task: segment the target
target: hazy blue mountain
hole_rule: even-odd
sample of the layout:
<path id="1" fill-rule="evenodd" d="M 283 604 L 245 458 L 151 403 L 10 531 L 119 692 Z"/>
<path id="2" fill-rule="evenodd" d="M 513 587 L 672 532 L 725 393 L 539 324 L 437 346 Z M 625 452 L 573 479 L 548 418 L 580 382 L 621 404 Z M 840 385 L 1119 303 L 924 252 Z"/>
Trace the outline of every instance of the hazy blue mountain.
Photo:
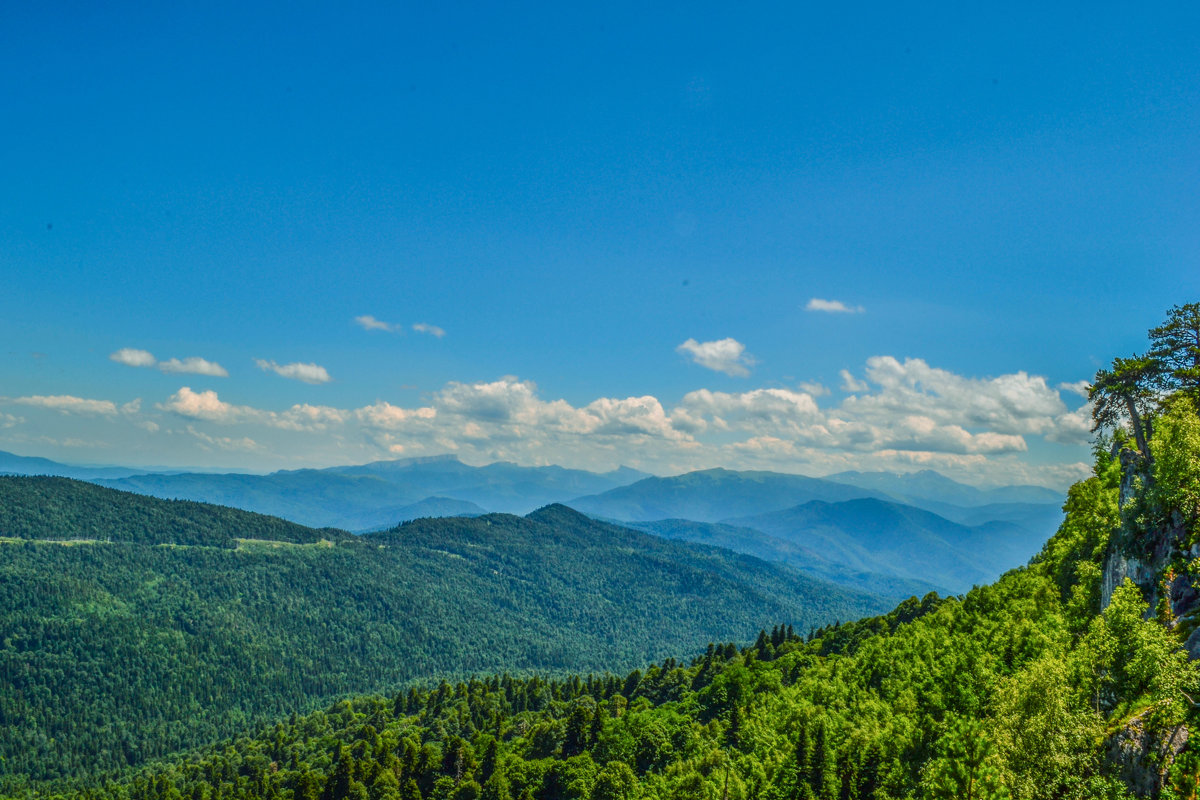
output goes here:
<path id="1" fill-rule="evenodd" d="M 381 530 L 402 523 L 417 519 L 462 516 L 479 516 L 489 512 L 475 503 L 444 497 L 429 497 L 415 503 L 399 506 L 388 509 L 372 510 L 360 515 L 347 515 L 339 521 L 338 526 L 354 532 L 369 532 Z M 378 519 L 381 515 L 395 521 L 390 525 L 385 525 L 372 527 L 361 525 L 360 520 Z"/>
<path id="2" fill-rule="evenodd" d="M 407 490 L 377 477 L 339 475 L 317 470 L 303 470 L 265 475 L 188 473 L 173 475 L 150 474 L 96 482 L 107 487 L 131 491 L 167 499 L 186 499 L 222 505 L 277 516 L 302 524 L 317 527 L 334 526 L 349 515 L 363 513 L 362 528 L 395 523 L 386 514 L 373 517 L 368 512 L 405 506 L 419 501 L 432 493 Z"/>
<path id="3" fill-rule="evenodd" d="M 73 478 L 81 480 L 89 480 L 107 478 L 120 478 L 146 472 L 145 469 L 128 468 L 116 466 L 102 466 L 98 467 L 70 465 L 43 458 L 21 456 L 0 450 L 0 475 L 43 475 Z"/>
<path id="4" fill-rule="evenodd" d="M 279 471 L 266 475 L 189 473 L 170 475 L 141 475 L 99 482 L 108 487 L 129 490 L 164 498 L 181 498 L 220 504 L 270 514 L 311 526 L 337 526 L 356 530 L 375 529 L 396 524 L 404 519 L 428 514 L 415 512 L 409 507 L 434 496 L 467 504 L 451 510 L 453 514 L 487 511 L 526 513 L 536 508 L 585 493 L 605 491 L 646 476 L 628 467 L 602 474 L 556 467 L 524 467 L 502 462 L 480 467 L 468 466 L 452 456 L 377 462 L 363 465 L 330 468 Z"/>
<path id="5" fill-rule="evenodd" d="M 919 508 L 871 498 L 834 503 L 815 501 L 781 511 L 726 520 L 730 524 L 753 528 L 823 555 L 828 560 L 853 570 L 883 573 L 910 580 L 927 581 L 956 593 L 995 579 L 1006 570 L 1023 564 L 1042 547 L 1048 535 L 1006 522 L 992 522 L 968 527 Z"/>
<path id="6" fill-rule="evenodd" d="M 977 525 L 992 521 L 1007 522 L 1036 531 L 1043 531 L 1047 539 L 1056 531 L 1063 518 L 1061 506 L 1064 498 L 1055 503 L 995 503 L 979 506 L 962 506 L 927 500 L 908 504 L 923 508 L 958 523 L 966 525 Z"/>
<path id="7" fill-rule="evenodd" d="M 849 471 L 826 476 L 827 480 L 872 490 L 911 505 L 920 505 L 919 501 L 932 501 L 967 507 L 1006 503 L 1062 505 L 1063 493 L 1045 487 L 1022 485 L 982 489 L 958 482 L 930 469 L 910 473 L 870 472 Z"/>
<path id="8" fill-rule="evenodd" d="M 902 578 L 891 574 L 855 570 L 831 560 L 816 550 L 752 528 L 720 523 L 707 523 L 688 520 L 670 519 L 648 522 L 622 523 L 628 526 L 666 538 L 714 546 L 754 556 L 760 559 L 788 564 L 804 574 L 829 582 L 899 600 L 912 596 L 921 596 L 940 587 L 927 581 Z"/>
<path id="9" fill-rule="evenodd" d="M 613 519 L 632 521 L 651 521 L 675 518 L 706 522 L 717 522 L 728 518 L 779 510 L 816 500 L 834 502 L 865 497 L 879 497 L 881 493 L 827 480 L 803 476 L 760 471 L 733 471 L 722 469 L 711 469 L 670 477 L 651 477 L 595 495 L 578 497 L 566 504 L 587 514 Z"/>
<path id="10" fill-rule="evenodd" d="M 498 462 L 479 467 L 465 465 L 454 456 L 441 456 L 376 462 L 365 465 L 333 468 L 324 472 L 354 476 L 375 476 L 406 487 L 428 487 L 428 493 L 474 503 L 491 511 L 522 514 L 552 503 L 587 494 L 601 492 L 646 478 L 648 474 L 625 467 L 606 473 L 597 473 L 558 466 L 524 467 L 508 462 Z"/>

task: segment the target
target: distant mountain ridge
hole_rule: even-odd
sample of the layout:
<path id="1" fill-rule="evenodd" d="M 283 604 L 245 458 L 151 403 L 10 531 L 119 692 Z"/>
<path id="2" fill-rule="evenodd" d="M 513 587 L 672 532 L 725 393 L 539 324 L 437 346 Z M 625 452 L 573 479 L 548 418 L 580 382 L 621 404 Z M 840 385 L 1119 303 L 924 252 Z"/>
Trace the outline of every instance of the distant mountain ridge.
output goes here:
<path id="1" fill-rule="evenodd" d="M 724 548 L 766 560 L 784 563 L 811 577 L 843 586 L 900 600 L 913 596 L 922 596 L 931 591 L 946 592 L 947 586 L 927 576 L 917 579 L 897 575 L 888 567 L 878 566 L 872 571 L 838 562 L 810 547 L 779 535 L 772 535 L 756 529 L 732 524 L 695 522 L 690 520 L 669 519 L 650 522 L 623 523 L 628 526 L 667 538 Z"/>
<path id="2" fill-rule="evenodd" d="M 604 491 L 644 477 L 644 473 L 624 467 L 604 474 L 553 466 L 525 467 L 503 461 L 475 468 L 452 456 L 437 456 L 319 469 L 283 470 L 264 475 L 187 473 L 170 475 L 151 474 L 96 481 L 108 487 L 128 490 L 164 498 L 180 498 L 215 503 L 274 515 L 306 525 L 339 527 L 356 531 L 378 529 L 427 513 L 418 508 L 418 503 L 432 511 L 443 505 L 453 514 L 491 512 L 526 513 L 550 503 L 563 501 L 580 494 Z M 461 505 L 445 506 L 452 500 Z"/>
<path id="3" fill-rule="evenodd" d="M 1036 504 L 1061 503 L 1063 493 L 1044 487 L 1028 485 L 1016 485 L 983 489 L 958 482 L 931 469 L 908 473 L 870 472 L 848 471 L 825 476 L 826 480 L 878 491 L 911 505 L 918 505 L 920 501 L 932 501 L 967 507 L 1006 503 Z"/>
<path id="4" fill-rule="evenodd" d="M 995 521 L 973 526 L 962 525 L 923 509 L 874 498 L 864 498 L 836 503 L 815 501 L 784 510 L 727 520 L 728 524 L 752 528 L 822 554 L 828 561 L 853 569 L 917 581 L 928 581 L 944 591 L 959 593 L 991 581 L 1007 570 L 1025 564 L 1041 547 L 1049 535 L 1008 523 Z"/>
<path id="5" fill-rule="evenodd" d="M 907 475 L 883 473 L 848 473 L 823 479 L 766 472 L 742 472 L 714 469 L 665 478 L 652 478 L 569 502 L 572 507 L 600 518 L 618 521 L 670 538 L 706 542 L 788 564 L 822 579 L 886 594 L 928 587 L 954 594 L 995 579 L 1007 569 L 1023 565 L 1054 532 L 1062 518 L 1061 497 L 1041 487 L 1011 487 L 983 491 L 929 471 Z M 948 497 L 970 505 L 958 505 L 934 497 Z M 1051 497 L 1054 502 L 1030 502 Z"/>
<path id="6" fill-rule="evenodd" d="M 145 473 L 145 469 L 130 468 L 117 466 L 105 466 L 101 467 L 70 465 L 39 457 L 20 456 L 6 451 L 0 451 L 0 475 L 46 475 L 71 478 L 81 480 L 87 480 L 120 478 Z"/>
<path id="7" fill-rule="evenodd" d="M 785 508 L 814 500 L 834 502 L 865 497 L 881 497 L 877 491 L 807 476 L 760 471 L 735 471 L 717 468 L 668 477 L 651 477 L 595 495 L 579 497 L 568 503 L 571 507 L 588 514 L 619 520 L 642 522 L 673 518 L 709 522 Z"/>

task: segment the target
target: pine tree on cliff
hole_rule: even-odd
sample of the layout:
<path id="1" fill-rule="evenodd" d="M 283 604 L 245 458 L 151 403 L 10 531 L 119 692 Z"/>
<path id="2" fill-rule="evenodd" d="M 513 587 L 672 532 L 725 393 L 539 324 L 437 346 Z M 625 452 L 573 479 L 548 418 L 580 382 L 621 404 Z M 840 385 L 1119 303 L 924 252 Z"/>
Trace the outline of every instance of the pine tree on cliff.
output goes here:
<path id="1" fill-rule="evenodd" d="M 1138 450 L 1144 455 L 1149 456 L 1148 440 L 1150 435 L 1149 420 L 1158 398 L 1154 386 L 1158 382 L 1161 369 L 1161 362 L 1149 356 L 1134 356 L 1129 358 L 1116 358 L 1111 369 L 1099 369 L 1089 391 L 1089 399 L 1093 404 L 1094 431 L 1104 428 L 1119 428 L 1128 419 Z"/>
<path id="2" fill-rule="evenodd" d="M 1147 356 L 1160 364 L 1160 372 L 1158 379 L 1159 388 L 1167 392 L 1182 391 L 1194 398 L 1200 399 L 1200 302 L 1173 306 L 1165 323 L 1149 332 L 1152 346 Z"/>

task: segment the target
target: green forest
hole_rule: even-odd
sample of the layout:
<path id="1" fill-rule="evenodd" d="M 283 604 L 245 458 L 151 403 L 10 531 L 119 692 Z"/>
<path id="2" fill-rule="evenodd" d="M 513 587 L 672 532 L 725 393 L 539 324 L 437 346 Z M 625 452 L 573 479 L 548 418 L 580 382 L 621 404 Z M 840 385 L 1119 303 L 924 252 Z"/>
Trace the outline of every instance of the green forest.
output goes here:
<path id="1" fill-rule="evenodd" d="M 270 517 L 199 503 L 153 499 L 64 479 L 0 477 L 0 790 L 94 777 L 238 732 L 256 722 L 321 707 L 341 695 L 395 689 L 417 679 L 465 677 L 475 673 L 628 669 L 674 654 L 695 652 L 712 638 L 751 638 L 765 619 L 781 619 L 802 629 L 885 610 L 886 601 L 808 579 L 782 567 L 725 551 L 669 541 L 587 519 L 565 507 L 549 507 L 524 518 L 499 514 L 473 519 L 425 519 L 362 538 L 329 529 L 317 531 Z"/>
<path id="2" fill-rule="evenodd" d="M 238 736 L 101 780 L 82 780 L 63 793 L 90 798 L 364 800 L 850 800 L 856 798 L 1195 798 L 1200 788 L 1200 737 L 1187 736 L 1196 726 L 1200 673 L 1189 655 L 1200 651 L 1200 414 L 1200 303 L 1174 308 L 1165 324 L 1151 331 L 1147 355 L 1118 361 L 1098 375 L 1092 389 L 1097 427 L 1094 474 L 1068 490 L 1063 525 L 1029 564 L 959 597 L 908 599 L 889 613 L 804 631 L 783 621 L 749 641 L 695 646 L 695 629 L 662 642 L 678 654 L 633 672 L 587 667 L 575 675 L 511 677 L 511 652 L 480 663 L 479 675 L 340 701 L 323 710 L 248 727 Z M 552 538 L 575 517 L 567 509 L 548 509 L 538 534 Z M 22 553 L 101 552 L 97 547 L 21 544 Z M 369 545 L 389 547 L 423 530 L 404 525 Z M 486 630 L 475 630 L 470 646 L 483 653 L 496 646 Z M 30 598 L 5 598 L 5 609 L 21 608 Z M 253 686 L 229 686 L 230 698 Z"/>

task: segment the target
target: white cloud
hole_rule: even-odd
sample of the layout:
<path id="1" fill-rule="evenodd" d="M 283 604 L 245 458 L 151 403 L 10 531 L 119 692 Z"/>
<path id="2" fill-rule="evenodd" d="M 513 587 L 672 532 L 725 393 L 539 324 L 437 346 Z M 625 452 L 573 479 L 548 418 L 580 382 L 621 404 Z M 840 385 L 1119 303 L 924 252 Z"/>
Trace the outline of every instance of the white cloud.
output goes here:
<path id="1" fill-rule="evenodd" d="M 1089 395 L 1091 383 L 1086 380 L 1078 380 L 1080 381 L 1060 383 L 1057 388 L 1061 391 L 1066 391 L 1077 395 L 1086 399 Z"/>
<path id="2" fill-rule="evenodd" d="M 370 315 L 355 316 L 355 322 L 361 327 L 366 330 L 377 330 L 391 332 L 400 332 L 403 330 L 400 326 L 380 320 Z"/>
<path id="3" fill-rule="evenodd" d="M 676 352 L 687 356 L 695 363 L 708 369 L 736 377 L 747 377 L 750 373 L 750 367 L 756 363 L 753 357 L 745 353 L 745 345 L 732 338 L 703 342 L 690 338 L 676 348 Z"/>
<path id="4" fill-rule="evenodd" d="M 186 385 L 156 408 L 186 418 L 225 425 L 242 424 L 255 424 L 288 431 L 321 431 L 344 424 L 352 414 L 343 410 L 326 406 L 316 406 L 305 404 L 294 405 L 285 411 L 279 412 L 232 404 L 221 400 L 216 392 L 211 390 L 196 392 Z"/>
<path id="5" fill-rule="evenodd" d="M 412 325 L 412 329 L 417 332 L 431 335 L 437 338 L 442 338 L 445 334 L 445 330 L 437 326 L 425 323 L 417 323 Z"/>
<path id="6" fill-rule="evenodd" d="M 157 366 L 163 373 L 178 374 L 194 374 L 213 377 L 228 377 L 228 372 L 219 364 L 200 357 L 189 357 L 184 359 L 172 358 L 166 361 L 159 362 Z"/>
<path id="7" fill-rule="evenodd" d="M 868 395 L 847 399 L 846 406 L 857 414 L 877 419 L 891 419 L 901 412 L 926 414 L 938 420 L 1013 434 L 1048 434 L 1057 427 L 1059 419 L 1070 412 L 1057 391 L 1049 387 L 1045 378 L 1021 372 L 981 379 L 964 377 L 929 365 L 922 359 L 906 359 L 902 362 L 891 356 L 876 356 L 867 360 L 867 382 L 880 387 Z"/>
<path id="8" fill-rule="evenodd" d="M 242 421 L 262 421 L 264 414 L 253 408 L 233 405 L 220 400 L 216 392 L 211 389 L 196 393 L 189 387 L 183 386 L 163 404 L 159 404 L 158 409 L 188 418 L 226 424 Z"/>
<path id="9" fill-rule="evenodd" d="M 325 368 L 314 363 L 301 363 L 279 364 L 273 361 L 261 359 L 255 359 L 255 363 L 261 370 L 274 372 L 282 377 L 297 380 L 310 384 L 321 384 L 330 382 L 332 378 Z"/>
<path id="10" fill-rule="evenodd" d="M 722 430 L 731 427 L 730 423 L 751 420 L 791 424 L 816 420 L 820 414 L 817 404 L 812 396 L 806 393 L 782 389 L 771 388 L 754 390 L 737 394 L 699 390 L 686 394 L 680 405 L 692 415 L 713 418 Z"/>
<path id="11" fill-rule="evenodd" d="M 594 434 L 612 436 L 634 435 L 681 441 L 690 438 L 687 432 L 676 429 L 658 399 L 651 396 L 620 398 L 601 398 L 592 402 L 582 410 L 595 422 L 594 426 L 589 423 L 581 427 Z M 569 413 L 562 416 L 569 419 Z"/>
<path id="12" fill-rule="evenodd" d="M 213 377 L 228 377 L 228 372 L 219 364 L 200 357 L 191 357 L 183 359 L 174 358 L 159 362 L 149 351 L 133 348 L 122 348 L 109 355 L 110 360 L 127 366 L 145 368 L 156 367 L 161 371 L 168 374 L 195 374 Z"/>
<path id="13" fill-rule="evenodd" d="M 215 437 L 198 430 L 193 425 L 188 425 L 186 430 L 201 443 L 201 448 L 208 449 L 215 447 L 224 451 L 258 451 L 262 449 L 259 443 L 248 437 Z"/>
<path id="14" fill-rule="evenodd" d="M 798 387 L 804 392 L 814 397 L 821 397 L 831 395 L 831 390 L 827 387 L 819 382 L 799 382 Z"/>
<path id="15" fill-rule="evenodd" d="M 19 417 L 2 412 L 0 412 L 0 428 L 10 428 L 25 422 L 24 418 Z"/>
<path id="16" fill-rule="evenodd" d="M 385 401 L 379 401 L 372 405 L 357 409 L 354 413 L 355 417 L 367 427 L 384 430 L 401 430 L 411 421 L 433 419 L 436 415 L 436 410 L 430 407 L 407 409 L 393 405 Z"/>
<path id="17" fill-rule="evenodd" d="M 303 404 L 272 410 L 228 403 L 213 392 L 184 387 L 148 413 L 103 412 L 132 424 L 164 420 L 156 412 L 184 418 L 213 441 L 201 442 L 215 454 L 234 447 L 276 459 L 275 453 L 321 452 L 300 463 L 357 463 L 381 456 L 456 453 L 472 464 L 506 459 L 526 464 L 553 464 L 606 470 L 623 463 L 664 474 L 714 466 L 822 474 L 847 469 L 909 470 L 930 467 L 967 481 L 1062 483 L 1079 472 L 1090 431 L 1088 407 L 1069 387 L 1023 372 L 972 378 L 931 366 L 923 360 L 878 356 L 842 378 L 855 392 L 831 397 L 819 384 L 729 392 L 697 388 L 672 404 L 654 396 L 600 397 L 580 403 L 540 395 L 537 384 L 508 375 L 491 381 L 451 382 L 420 402 L 402 403 L 381 399 L 363 407 L 340 408 Z M 1058 452 L 1063 463 L 1047 463 Z"/>
<path id="18" fill-rule="evenodd" d="M 151 367 L 155 366 L 157 362 L 154 356 L 148 351 L 132 348 L 121 348 L 108 356 L 112 361 L 133 367 Z"/>
<path id="19" fill-rule="evenodd" d="M 101 415 L 110 416 L 117 414 L 117 407 L 113 401 L 89 399 L 66 395 L 44 396 L 37 395 L 17 398 L 13 402 L 24 405 L 49 409 L 65 414 Z"/>
<path id="20" fill-rule="evenodd" d="M 804 307 L 806 311 L 811 311 L 831 313 L 863 313 L 865 309 L 862 305 L 854 306 L 849 306 L 841 301 L 837 300 L 827 300 L 814 297 L 810 299 Z"/>
<path id="21" fill-rule="evenodd" d="M 842 369 L 839 374 L 842 380 L 841 389 L 846 392 L 850 392 L 855 393 L 868 391 L 870 388 L 869 384 L 854 377 L 850 371 L 846 369 Z"/>
<path id="22" fill-rule="evenodd" d="M 348 412 L 328 406 L 315 406 L 307 404 L 298 404 L 293 406 L 285 411 L 273 415 L 272 426 L 292 430 L 319 431 L 338 426 L 343 425 L 350 416 Z"/>

